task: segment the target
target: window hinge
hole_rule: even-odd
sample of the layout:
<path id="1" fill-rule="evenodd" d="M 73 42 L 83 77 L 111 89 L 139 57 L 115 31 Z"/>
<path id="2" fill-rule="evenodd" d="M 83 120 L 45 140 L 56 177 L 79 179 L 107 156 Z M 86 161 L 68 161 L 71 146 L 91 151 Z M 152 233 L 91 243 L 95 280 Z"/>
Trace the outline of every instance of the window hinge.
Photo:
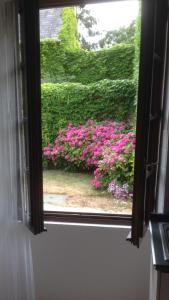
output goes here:
<path id="1" fill-rule="evenodd" d="M 25 171 L 24 172 L 26 176 L 29 176 L 30 174 L 30 169 L 29 168 L 25 168 Z"/>
<path id="2" fill-rule="evenodd" d="M 22 119 L 21 117 L 20 123 L 19 121 L 20 125 L 23 125 L 27 123 L 28 122 L 28 118 L 27 117 L 23 117 Z"/>
<path id="3" fill-rule="evenodd" d="M 126 238 L 126 241 L 132 242 L 132 234 L 130 230 Z"/>
<path id="4" fill-rule="evenodd" d="M 21 61 L 19 66 L 21 71 L 24 71 L 25 66 L 26 65 L 22 62 Z"/>
<path id="5" fill-rule="evenodd" d="M 146 164 L 146 178 L 147 178 L 153 174 L 156 169 L 157 165 L 158 167 L 158 162 L 153 162 L 155 163 Z"/>
<path id="6" fill-rule="evenodd" d="M 161 118 L 162 114 L 161 112 L 158 114 L 153 114 L 155 115 L 151 114 L 150 117 L 150 121 L 153 121 Z"/>

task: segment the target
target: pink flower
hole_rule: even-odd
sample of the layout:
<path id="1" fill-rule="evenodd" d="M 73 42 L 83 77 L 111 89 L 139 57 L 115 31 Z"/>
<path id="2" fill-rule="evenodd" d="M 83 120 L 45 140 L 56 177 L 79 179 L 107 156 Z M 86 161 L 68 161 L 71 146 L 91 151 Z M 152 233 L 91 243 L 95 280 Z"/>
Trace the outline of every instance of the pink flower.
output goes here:
<path id="1" fill-rule="evenodd" d="M 65 157 L 66 161 L 67 160 L 71 157 L 70 156 L 68 153 Z"/>
<path id="2" fill-rule="evenodd" d="M 101 187 L 101 183 L 98 179 L 94 179 L 91 181 L 92 185 L 94 185 L 96 189 L 100 188 Z"/>
<path id="3" fill-rule="evenodd" d="M 94 171 L 94 175 L 93 184 L 96 188 L 100 188 L 104 183 L 104 177 L 111 178 L 115 172 L 120 172 L 118 168 L 126 168 L 126 172 L 129 165 L 131 171 L 132 165 L 133 154 L 135 147 L 135 133 L 131 132 L 124 132 L 125 124 L 121 122 L 121 123 L 114 122 L 110 120 L 99 123 L 89 119 L 85 125 L 74 126 L 71 122 L 65 129 L 60 129 L 55 138 L 54 144 L 51 143 L 43 148 L 43 155 L 49 160 L 58 162 L 61 157 L 66 161 L 67 165 L 71 162 L 71 166 L 73 164 L 84 170 Z M 131 156 L 131 162 L 127 160 Z M 123 162 L 119 164 L 118 162 Z"/>

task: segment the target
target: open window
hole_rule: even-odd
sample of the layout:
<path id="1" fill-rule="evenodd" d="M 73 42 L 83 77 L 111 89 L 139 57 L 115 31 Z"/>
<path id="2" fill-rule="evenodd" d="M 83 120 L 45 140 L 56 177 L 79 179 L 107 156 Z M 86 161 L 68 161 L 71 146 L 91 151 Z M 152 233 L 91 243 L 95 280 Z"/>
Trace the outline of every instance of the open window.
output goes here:
<path id="1" fill-rule="evenodd" d="M 133 43 L 135 36 L 135 24 L 134 20 L 139 12 L 139 6 L 137 1 L 124 2 L 114 1 L 107 3 L 90 4 L 83 9 L 77 7 L 76 2 L 70 8 L 65 0 L 61 6 L 59 2 L 46 4 L 40 12 L 41 52 L 42 107 L 42 117 L 43 157 L 47 166 L 44 170 L 44 200 L 45 218 L 58 220 L 111 223 L 116 222 L 128 224 L 131 220 L 132 202 L 134 148 L 135 136 L 135 115 L 136 111 L 135 98 L 136 83 L 133 81 L 135 50 Z M 84 44 L 78 44 L 79 40 L 71 30 L 72 24 L 76 24 L 80 35 L 83 31 L 77 21 L 83 13 L 89 9 L 95 17 L 99 11 L 104 24 L 105 19 L 109 19 L 109 26 L 113 27 L 117 26 L 113 20 L 118 16 L 116 20 L 120 27 L 123 23 L 123 19 L 120 15 L 130 19 L 132 32 L 129 40 L 125 41 L 121 37 L 121 43 L 112 41 L 107 48 L 103 45 L 104 39 L 97 43 L 96 49 L 90 48 L 84 51 Z M 66 31 L 66 18 L 69 12 L 69 35 L 63 36 Z M 129 15 L 125 12 L 129 4 Z M 112 189 L 117 190 L 114 198 Z M 130 193 L 126 192 L 130 183 Z M 53 14 L 57 20 L 53 23 Z M 55 33 L 60 30 L 59 35 Z M 125 30 L 123 36 L 127 35 Z M 58 24 L 61 24 L 61 30 Z M 52 33 L 51 28 L 54 28 Z"/>
<path id="2" fill-rule="evenodd" d="M 38 1 L 31 0 L 31 1 L 20 0 L 18 4 L 18 55 L 20 79 L 20 95 L 22 102 L 19 113 L 20 149 L 21 160 L 20 163 L 21 172 L 20 176 L 23 202 L 24 216 L 25 214 L 24 220 L 27 225 L 34 234 L 37 234 L 44 231 L 43 216 L 43 202 L 42 181 L 41 142 L 41 133 L 40 90 L 40 57 L 39 34 L 39 12 Z"/>
<path id="3" fill-rule="evenodd" d="M 135 177 L 134 184 L 133 220 L 132 223 L 132 244 L 139 246 L 139 239 L 143 236 L 146 226 L 148 225 L 150 213 L 156 211 L 158 182 L 159 158 L 163 112 L 164 84 L 165 69 L 166 63 L 165 57 L 166 53 L 166 43 L 168 23 L 168 2 L 166 1 L 152 0 L 150 1 L 142 0 L 142 23 L 141 40 L 140 63 L 139 85 L 138 100 L 137 128 L 136 139 Z"/>
<path id="4" fill-rule="evenodd" d="M 134 185 L 133 216 L 124 215 L 84 213 L 54 212 L 44 212 L 46 220 L 84 222 L 128 224 L 132 221 L 132 235 L 131 240 L 134 245 L 139 245 L 139 240 L 143 235 L 145 227 L 148 223 L 149 219 L 149 214 L 155 210 L 158 181 L 158 174 L 159 154 L 161 131 L 161 125 L 163 113 L 163 97 L 165 66 L 166 41 L 168 5 L 167 0 L 163 1 L 157 0 L 141 0 L 142 11 L 141 16 L 141 37 L 140 60 L 139 82 L 138 99 L 137 120 L 135 170 Z M 34 1 L 27 2 L 23 0 L 21 3 L 21 15 L 23 15 L 24 41 L 24 48 L 26 83 L 28 114 L 28 157 L 30 212 L 30 225 L 35 233 L 43 231 L 43 217 L 42 213 L 43 209 L 42 176 L 42 167 L 41 154 L 42 150 L 41 135 L 41 112 L 40 89 L 40 50 L 39 43 L 40 39 L 39 34 L 39 9 L 67 5 L 75 5 L 80 3 L 77 1 L 67 1 L 61 2 L 52 0 L 48 0 Z"/>

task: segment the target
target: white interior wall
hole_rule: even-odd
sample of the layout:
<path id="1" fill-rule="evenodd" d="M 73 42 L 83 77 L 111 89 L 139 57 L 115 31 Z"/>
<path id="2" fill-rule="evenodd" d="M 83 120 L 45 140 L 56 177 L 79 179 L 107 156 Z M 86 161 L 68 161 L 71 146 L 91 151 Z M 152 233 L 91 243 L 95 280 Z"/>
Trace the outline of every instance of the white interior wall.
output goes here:
<path id="1" fill-rule="evenodd" d="M 32 248 L 35 282 L 36 296 L 36 300 L 148 300 L 149 296 L 149 280 L 150 258 L 150 249 L 149 236 L 147 235 L 144 239 L 139 250 L 135 247 L 125 240 L 130 228 L 119 228 L 109 227 L 69 225 L 57 224 L 47 224 L 47 232 L 32 238 Z"/>

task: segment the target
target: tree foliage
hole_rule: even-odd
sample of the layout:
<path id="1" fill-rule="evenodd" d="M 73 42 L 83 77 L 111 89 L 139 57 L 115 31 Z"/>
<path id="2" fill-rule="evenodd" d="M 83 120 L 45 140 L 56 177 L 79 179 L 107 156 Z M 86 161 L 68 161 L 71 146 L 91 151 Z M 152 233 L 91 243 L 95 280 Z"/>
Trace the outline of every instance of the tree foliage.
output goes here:
<path id="1" fill-rule="evenodd" d="M 65 49 L 72 50 L 79 48 L 80 48 L 80 46 L 78 38 L 77 17 L 76 19 L 75 7 L 64 7 L 61 15 L 62 17 L 62 24 L 59 36 L 61 43 Z"/>
<path id="2" fill-rule="evenodd" d="M 136 19 L 136 23 L 135 38 L 134 44 L 135 46 L 135 51 L 134 68 L 134 75 L 136 82 L 138 82 L 139 68 L 140 49 L 140 45 L 141 29 L 141 6 L 139 9 L 139 13 Z"/>
<path id="3" fill-rule="evenodd" d="M 135 34 L 135 23 L 134 21 L 127 27 L 120 27 L 119 29 L 115 30 L 107 31 L 105 35 L 99 42 L 99 44 L 100 48 L 104 48 L 106 47 L 110 48 L 115 43 L 124 43 L 131 44 L 134 42 Z"/>
<path id="4" fill-rule="evenodd" d="M 90 43 L 88 38 L 93 37 L 94 37 L 97 35 L 99 35 L 99 32 L 95 30 L 94 31 L 94 26 L 97 25 L 97 21 L 95 17 L 92 16 L 90 10 L 83 8 L 79 7 L 77 13 L 77 18 L 79 26 L 81 26 L 83 29 L 83 33 L 81 33 L 80 32 L 79 37 L 81 48 L 85 49 L 90 50 L 97 48 L 97 43 L 91 42 Z"/>

